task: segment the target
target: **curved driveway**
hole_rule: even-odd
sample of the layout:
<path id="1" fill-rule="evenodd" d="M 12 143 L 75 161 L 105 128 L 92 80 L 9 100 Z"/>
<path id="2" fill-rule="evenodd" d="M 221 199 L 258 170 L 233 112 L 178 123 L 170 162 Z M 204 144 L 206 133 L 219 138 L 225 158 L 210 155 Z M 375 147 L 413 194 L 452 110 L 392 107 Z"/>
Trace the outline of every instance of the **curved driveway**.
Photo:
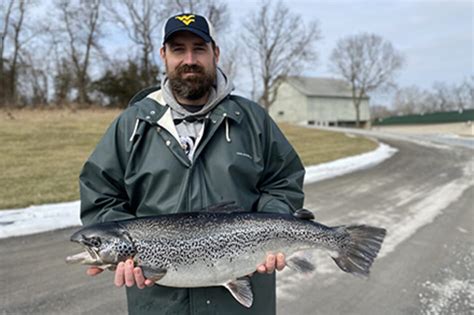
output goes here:
<path id="1" fill-rule="evenodd" d="M 473 149 L 455 144 L 432 142 L 425 138 L 362 132 L 382 141 L 399 150 L 392 158 L 373 168 L 306 186 L 306 207 L 316 210 L 316 220 L 333 225 L 352 223 L 367 223 L 387 227 L 388 233 L 380 257 L 375 263 L 369 279 L 360 279 L 341 273 L 324 253 L 316 253 L 318 272 L 308 279 L 285 269 L 279 278 L 279 314 L 474 314 L 474 202 Z"/>
<path id="2" fill-rule="evenodd" d="M 399 150 L 392 158 L 373 168 L 305 186 L 307 208 L 315 210 L 317 220 L 330 225 L 353 223 L 367 223 L 387 227 L 388 234 L 379 259 L 375 262 L 370 279 L 360 279 L 340 272 L 326 253 L 314 252 L 317 272 L 310 276 L 301 276 L 288 269 L 278 275 L 278 314 L 472 314 L 474 310 L 474 208 L 473 149 L 445 144 L 431 145 L 428 140 L 409 141 L 393 136 L 370 134 Z M 83 268 L 66 266 L 63 258 L 78 251 L 68 240 L 74 228 L 41 234 L 0 240 L 0 314 L 118 314 L 126 312 L 123 290 L 113 287 L 111 272 L 95 278 L 85 276 Z"/>

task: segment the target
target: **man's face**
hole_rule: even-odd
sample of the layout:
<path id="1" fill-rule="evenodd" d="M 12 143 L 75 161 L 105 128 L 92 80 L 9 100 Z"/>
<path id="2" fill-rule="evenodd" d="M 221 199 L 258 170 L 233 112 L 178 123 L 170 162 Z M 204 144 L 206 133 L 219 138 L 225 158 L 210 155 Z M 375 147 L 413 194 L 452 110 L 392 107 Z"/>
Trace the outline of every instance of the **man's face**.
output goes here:
<path id="1" fill-rule="evenodd" d="M 216 76 L 216 67 L 219 57 L 219 51 L 217 47 L 214 50 L 211 43 L 207 43 L 201 38 L 189 32 L 183 31 L 175 34 L 166 42 L 165 47 L 160 49 L 160 55 L 166 66 L 166 70 L 170 83 L 171 88 L 177 97 L 192 100 L 196 100 L 201 98 L 206 95 L 214 83 Z"/>

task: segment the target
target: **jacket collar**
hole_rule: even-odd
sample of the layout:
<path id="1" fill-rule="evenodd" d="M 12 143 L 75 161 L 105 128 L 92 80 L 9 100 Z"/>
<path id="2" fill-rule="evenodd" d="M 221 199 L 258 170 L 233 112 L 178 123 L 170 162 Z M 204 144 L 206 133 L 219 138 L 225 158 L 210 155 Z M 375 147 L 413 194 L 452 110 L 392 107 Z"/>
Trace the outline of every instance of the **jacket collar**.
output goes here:
<path id="1" fill-rule="evenodd" d="M 138 108 L 137 118 L 147 122 L 153 125 L 159 125 L 165 114 L 171 108 L 165 104 L 163 97 L 162 90 L 158 90 L 153 92 L 135 104 Z M 209 117 L 212 121 L 217 121 L 223 118 L 227 118 L 240 124 L 243 117 L 243 113 L 237 104 L 230 100 L 230 94 L 216 107 L 210 112 Z"/>
<path id="2" fill-rule="evenodd" d="M 160 90 L 153 92 L 147 96 L 137 103 L 138 107 L 137 119 L 142 120 L 150 124 L 155 126 L 159 126 L 167 130 L 176 140 L 180 140 L 175 126 L 173 120 L 171 113 L 171 108 L 165 104 Z"/>
<path id="3" fill-rule="evenodd" d="M 241 110 L 238 105 L 234 102 L 230 100 L 230 95 L 228 95 L 211 113 L 209 118 L 215 121 L 216 121 L 222 117 L 227 118 L 239 124 L 240 124 L 243 118 L 243 114 Z"/>
<path id="4" fill-rule="evenodd" d="M 169 107 L 165 105 L 165 104 L 161 96 L 161 90 L 153 92 L 139 101 L 133 105 L 138 107 L 137 118 L 141 120 L 145 121 L 153 125 L 157 125 L 160 120 L 165 114 Z"/>

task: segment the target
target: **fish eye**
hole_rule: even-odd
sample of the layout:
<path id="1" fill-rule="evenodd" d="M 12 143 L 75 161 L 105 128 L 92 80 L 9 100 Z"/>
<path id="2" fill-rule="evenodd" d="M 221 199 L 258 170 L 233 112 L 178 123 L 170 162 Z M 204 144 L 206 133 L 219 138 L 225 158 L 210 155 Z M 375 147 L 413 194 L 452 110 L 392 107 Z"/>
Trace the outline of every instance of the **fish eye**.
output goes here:
<path id="1" fill-rule="evenodd" d="M 98 247 L 97 248 L 101 246 L 101 242 L 100 238 L 96 237 L 92 237 L 89 239 L 89 243 L 94 247 Z"/>

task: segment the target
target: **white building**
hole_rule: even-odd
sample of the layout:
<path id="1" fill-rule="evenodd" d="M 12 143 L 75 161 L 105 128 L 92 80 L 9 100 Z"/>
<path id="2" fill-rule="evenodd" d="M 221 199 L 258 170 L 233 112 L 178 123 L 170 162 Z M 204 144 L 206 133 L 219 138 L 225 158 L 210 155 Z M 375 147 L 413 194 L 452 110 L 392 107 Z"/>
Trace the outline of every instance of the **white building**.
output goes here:
<path id="1" fill-rule="evenodd" d="M 303 77 L 290 77 L 279 87 L 277 98 L 275 102 L 270 108 L 270 115 L 278 122 L 304 123 L 325 126 L 354 126 L 356 122 L 356 112 L 353 104 L 351 88 L 349 84 L 342 80 L 325 78 Z M 366 126 L 370 123 L 369 104 L 369 97 L 364 97 L 361 102 L 360 107 L 360 118 L 361 126 Z"/>

